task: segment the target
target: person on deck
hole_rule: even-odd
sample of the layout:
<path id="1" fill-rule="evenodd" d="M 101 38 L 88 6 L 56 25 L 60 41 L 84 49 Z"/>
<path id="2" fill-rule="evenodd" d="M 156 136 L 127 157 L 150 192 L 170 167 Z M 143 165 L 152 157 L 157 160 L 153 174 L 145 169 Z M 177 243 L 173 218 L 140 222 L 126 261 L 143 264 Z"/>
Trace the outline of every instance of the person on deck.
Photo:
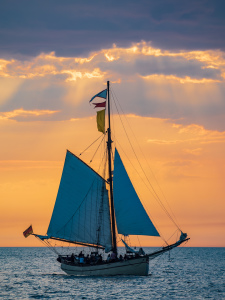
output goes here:
<path id="1" fill-rule="evenodd" d="M 145 253 L 143 249 L 144 248 L 140 248 L 138 254 L 141 255 L 145 255 Z"/>
<path id="2" fill-rule="evenodd" d="M 89 264 L 90 264 L 90 260 L 89 253 L 86 258 L 86 263 Z"/>
<path id="3" fill-rule="evenodd" d="M 111 260 L 114 261 L 116 260 L 116 255 L 113 251 L 111 254 Z"/>
<path id="4" fill-rule="evenodd" d="M 98 263 L 102 263 L 102 256 L 103 255 L 99 254 L 98 261 Z"/>
<path id="5" fill-rule="evenodd" d="M 71 262 L 74 262 L 75 256 L 73 252 L 71 255 Z"/>
<path id="6" fill-rule="evenodd" d="M 91 253 L 90 262 L 91 264 L 95 263 L 96 258 L 93 253 L 92 255 Z"/>
<path id="7" fill-rule="evenodd" d="M 80 264 L 84 264 L 84 257 L 82 256 L 80 257 L 79 258 L 79 262 Z"/>

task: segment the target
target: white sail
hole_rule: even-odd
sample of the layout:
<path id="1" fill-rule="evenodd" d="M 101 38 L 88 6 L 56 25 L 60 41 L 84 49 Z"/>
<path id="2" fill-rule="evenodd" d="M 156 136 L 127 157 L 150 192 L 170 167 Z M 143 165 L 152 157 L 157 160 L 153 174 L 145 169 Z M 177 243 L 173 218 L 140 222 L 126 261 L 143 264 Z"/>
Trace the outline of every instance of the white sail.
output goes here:
<path id="1" fill-rule="evenodd" d="M 51 237 L 90 244 L 100 245 L 110 250 L 112 246 L 111 229 L 110 220 L 109 201 L 104 179 L 87 165 L 69 151 L 67 151 L 65 162 L 57 197 L 55 205 L 50 222 L 47 234 Z"/>
<path id="2" fill-rule="evenodd" d="M 118 233 L 125 235 L 138 235 L 159 236 L 159 234 L 146 212 L 130 180 L 117 150 L 115 148 L 114 171 L 113 187 L 114 195 L 114 202 L 116 221 L 117 225 Z"/>

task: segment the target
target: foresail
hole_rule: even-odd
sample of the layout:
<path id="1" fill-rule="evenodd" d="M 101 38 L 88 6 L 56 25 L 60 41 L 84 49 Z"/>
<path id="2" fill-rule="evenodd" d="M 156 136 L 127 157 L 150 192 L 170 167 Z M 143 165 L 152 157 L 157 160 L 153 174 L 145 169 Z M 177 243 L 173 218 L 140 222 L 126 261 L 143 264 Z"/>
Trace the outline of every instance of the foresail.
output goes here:
<path id="1" fill-rule="evenodd" d="M 80 242 L 90 244 L 100 245 L 108 249 L 112 249 L 112 244 L 110 218 L 109 203 L 105 180 L 77 157 L 67 150 L 65 162 L 57 197 L 48 230 L 48 236 L 65 240 Z"/>
<path id="2" fill-rule="evenodd" d="M 151 221 L 144 208 L 130 180 L 117 150 L 115 148 L 114 171 L 113 187 L 114 195 L 114 203 L 116 219 L 118 233 L 125 235 L 138 235 L 159 236 L 159 234 Z"/>

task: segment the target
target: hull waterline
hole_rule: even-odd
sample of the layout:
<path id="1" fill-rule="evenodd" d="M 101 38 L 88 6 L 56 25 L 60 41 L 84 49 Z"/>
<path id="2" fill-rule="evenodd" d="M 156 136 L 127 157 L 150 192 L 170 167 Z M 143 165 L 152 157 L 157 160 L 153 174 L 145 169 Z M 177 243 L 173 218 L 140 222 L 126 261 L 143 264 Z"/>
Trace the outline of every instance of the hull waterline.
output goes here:
<path id="1" fill-rule="evenodd" d="M 136 258 L 124 261 L 119 261 L 107 263 L 92 265 L 74 265 L 64 262 L 61 263 L 61 269 L 66 273 L 69 275 L 90 276 L 104 276 L 127 275 L 146 276 L 148 275 L 149 267 L 149 261 L 148 257 L 138 257 L 140 258 Z"/>

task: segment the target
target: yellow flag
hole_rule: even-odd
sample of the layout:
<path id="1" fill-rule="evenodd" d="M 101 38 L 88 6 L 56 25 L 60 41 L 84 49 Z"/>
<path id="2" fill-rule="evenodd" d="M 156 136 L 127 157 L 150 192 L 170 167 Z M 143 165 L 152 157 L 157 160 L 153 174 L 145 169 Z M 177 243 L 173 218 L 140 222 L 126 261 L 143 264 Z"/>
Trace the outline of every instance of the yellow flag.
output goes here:
<path id="1" fill-rule="evenodd" d="M 101 133 L 105 133 L 105 109 L 97 112 L 97 116 L 96 121 L 97 119 L 97 125 L 98 131 L 103 132 Z"/>

